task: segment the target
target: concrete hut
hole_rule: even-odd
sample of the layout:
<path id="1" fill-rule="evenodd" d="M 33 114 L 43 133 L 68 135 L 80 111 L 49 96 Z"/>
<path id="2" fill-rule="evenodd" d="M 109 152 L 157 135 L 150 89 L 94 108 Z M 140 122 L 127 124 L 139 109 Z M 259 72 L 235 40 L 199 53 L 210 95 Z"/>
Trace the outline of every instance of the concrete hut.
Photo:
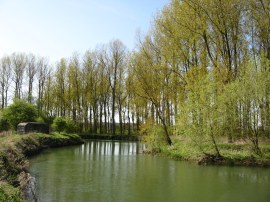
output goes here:
<path id="1" fill-rule="evenodd" d="M 17 127 L 17 133 L 20 134 L 37 133 L 42 133 L 49 134 L 49 127 L 48 125 L 44 123 L 34 122 L 27 122 L 23 123 L 19 123 Z"/>

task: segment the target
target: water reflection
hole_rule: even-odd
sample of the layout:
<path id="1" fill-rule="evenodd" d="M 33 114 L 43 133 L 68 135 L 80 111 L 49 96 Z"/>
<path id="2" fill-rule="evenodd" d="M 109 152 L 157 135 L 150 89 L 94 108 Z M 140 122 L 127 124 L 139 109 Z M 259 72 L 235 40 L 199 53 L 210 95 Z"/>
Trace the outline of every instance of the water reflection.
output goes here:
<path id="1" fill-rule="evenodd" d="M 133 142 L 129 142 L 103 141 L 90 141 L 92 142 L 87 142 L 80 147 L 75 149 L 75 155 L 82 157 L 83 159 L 90 160 L 90 156 L 94 154 L 97 155 L 104 155 L 119 156 L 119 155 L 123 156 L 127 156 L 139 154 L 144 150 L 145 146 L 144 144 L 138 144 Z"/>
<path id="2" fill-rule="evenodd" d="M 141 155 L 144 145 L 140 143 L 99 141 L 89 141 L 83 145 L 79 146 L 48 150 L 37 156 L 31 160 L 30 172 L 37 178 L 39 201 L 44 202 L 86 202 L 91 201 L 102 202 L 106 202 L 110 201 L 115 202 L 161 202 L 165 201 L 172 202 L 184 201 L 197 202 L 197 201 L 204 202 L 218 201 L 222 202 L 233 201 L 242 202 L 254 201 L 258 202 L 265 201 L 269 201 L 270 197 L 269 187 L 270 187 L 270 169 L 235 167 L 206 167 L 173 160 L 145 155 Z"/>
<path id="3" fill-rule="evenodd" d="M 262 183 L 269 182 L 270 180 L 269 175 L 265 175 L 263 171 L 267 169 L 261 168 L 256 168 L 256 170 L 255 170 L 251 168 L 243 168 L 245 167 L 239 168 L 240 167 L 234 168 L 233 167 L 231 168 L 232 172 L 227 172 L 227 169 L 220 169 L 217 174 L 220 178 L 236 179 L 243 182 L 260 184 Z M 248 171 L 250 170 L 251 172 Z M 233 172 L 234 171 L 236 172 Z"/>

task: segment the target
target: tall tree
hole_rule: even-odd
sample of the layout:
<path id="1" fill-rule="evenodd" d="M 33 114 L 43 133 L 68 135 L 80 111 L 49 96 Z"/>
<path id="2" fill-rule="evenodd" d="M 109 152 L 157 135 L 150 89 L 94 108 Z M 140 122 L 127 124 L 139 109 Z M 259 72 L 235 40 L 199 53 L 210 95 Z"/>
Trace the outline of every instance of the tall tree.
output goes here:
<path id="1" fill-rule="evenodd" d="M 121 73 L 122 68 L 123 70 L 124 61 L 126 53 L 126 48 L 122 42 L 118 40 L 113 40 L 115 41 L 110 42 L 109 47 L 109 66 L 108 71 L 110 76 L 109 79 L 110 86 L 112 94 L 112 104 L 111 108 L 112 118 L 112 132 L 114 136 L 116 133 L 116 124 L 115 120 L 116 114 L 116 102 L 117 88 L 118 90 L 120 84 L 119 81 Z"/>
<path id="2" fill-rule="evenodd" d="M 19 99 L 21 99 L 22 95 L 22 88 L 24 76 L 26 65 L 26 58 L 25 54 L 21 53 L 13 53 L 11 56 L 12 65 L 13 75 L 13 79 L 15 87 L 14 98 Z"/>
<path id="3" fill-rule="evenodd" d="M 37 96 L 38 94 L 37 101 L 38 110 L 38 114 L 39 116 L 42 110 L 43 112 L 44 97 L 45 85 L 50 73 L 49 64 L 48 65 L 48 60 L 42 57 L 38 58 L 37 57 L 36 64 L 36 72 L 38 83 Z M 47 84 L 51 85 L 51 81 Z M 49 89 L 46 90 L 50 90 L 50 87 Z"/>
<path id="4" fill-rule="evenodd" d="M 54 94 L 56 101 L 56 112 L 57 116 L 61 116 L 62 117 L 66 116 L 67 108 L 67 97 L 66 99 L 67 93 L 67 64 L 67 60 L 62 58 L 58 64 L 57 65 L 55 74 L 54 87 Z"/>
<path id="5" fill-rule="evenodd" d="M 12 67 L 11 60 L 9 56 L 6 56 L 1 59 L 0 68 L 0 76 L 1 94 L 1 107 L 2 109 L 6 107 L 7 107 L 8 101 L 8 94 L 11 77 L 12 76 L 11 73 Z"/>
<path id="6" fill-rule="evenodd" d="M 74 54 L 71 59 L 68 68 L 68 73 L 67 71 L 68 81 L 67 81 L 69 88 L 68 86 L 69 94 L 69 100 L 68 98 L 69 103 L 71 103 L 70 109 L 72 113 L 72 117 L 75 122 L 80 121 L 81 119 L 81 98 L 80 100 L 81 94 L 81 72 L 80 67 L 79 58 L 78 54 Z"/>
<path id="7" fill-rule="evenodd" d="M 26 69 L 26 74 L 28 78 L 28 92 L 27 99 L 29 103 L 32 103 L 33 101 L 33 86 L 34 78 L 36 74 L 36 59 L 34 55 L 33 54 L 29 54 L 26 59 L 27 59 L 26 64 L 27 62 Z"/>

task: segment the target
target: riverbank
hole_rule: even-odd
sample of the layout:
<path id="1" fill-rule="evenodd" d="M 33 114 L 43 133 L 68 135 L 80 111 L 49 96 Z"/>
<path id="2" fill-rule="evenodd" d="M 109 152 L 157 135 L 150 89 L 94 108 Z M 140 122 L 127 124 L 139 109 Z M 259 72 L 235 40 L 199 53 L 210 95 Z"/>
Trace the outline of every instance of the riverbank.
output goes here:
<path id="1" fill-rule="evenodd" d="M 49 135 L 45 134 L 12 135 L 7 135 L 0 137 L 0 201 L 17 202 L 24 201 L 25 198 L 34 197 L 31 191 L 31 185 L 30 183 L 31 177 L 27 170 L 28 163 L 27 158 L 40 152 L 44 149 L 51 147 L 59 147 L 80 144 L 84 142 L 79 136 L 74 134 L 70 135 L 66 135 L 62 134 L 53 133 Z"/>
<path id="2" fill-rule="evenodd" d="M 270 144 L 261 144 L 261 150 L 263 155 L 261 156 L 256 155 L 252 150 L 251 146 L 249 144 L 236 142 L 234 143 L 226 143 L 218 144 L 220 151 L 221 156 L 216 156 L 212 145 L 204 145 L 200 148 L 193 143 L 186 140 L 174 140 L 174 144 L 171 146 L 164 145 L 160 145 L 147 151 L 149 153 L 157 155 L 164 156 L 178 160 L 182 160 L 194 162 L 200 165 L 213 165 L 236 166 L 263 167 L 270 167 Z"/>

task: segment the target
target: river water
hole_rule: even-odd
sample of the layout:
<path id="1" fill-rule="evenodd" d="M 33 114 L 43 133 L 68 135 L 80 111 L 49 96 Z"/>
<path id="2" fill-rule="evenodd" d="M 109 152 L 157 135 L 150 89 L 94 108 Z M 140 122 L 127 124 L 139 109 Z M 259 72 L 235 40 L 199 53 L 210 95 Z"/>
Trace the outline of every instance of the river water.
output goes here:
<path id="1" fill-rule="evenodd" d="M 36 179 L 37 194 L 40 202 L 152 202 L 250 202 L 270 202 L 270 169 L 260 168 L 201 166 L 186 162 L 177 161 L 165 158 L 143 155 L 144 144 L 132 142 L 90 141 L 82 145 L 62 148 L 50 149 L 43 152 L 30 160 L 30 172 Z"/>

